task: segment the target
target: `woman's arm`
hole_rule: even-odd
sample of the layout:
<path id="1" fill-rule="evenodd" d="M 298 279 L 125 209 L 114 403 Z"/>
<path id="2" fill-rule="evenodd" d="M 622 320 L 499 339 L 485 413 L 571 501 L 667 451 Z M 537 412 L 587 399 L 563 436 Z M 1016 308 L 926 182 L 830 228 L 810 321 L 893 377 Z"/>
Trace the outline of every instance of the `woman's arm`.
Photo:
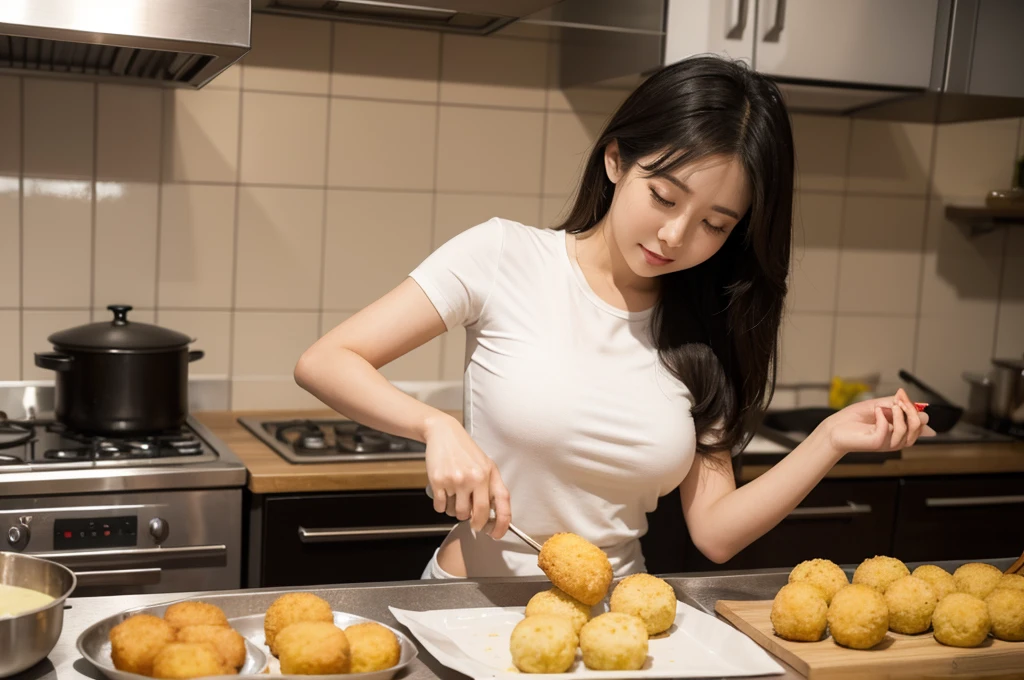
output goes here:
<path id="1" fill-rule="evenodd" d="M 724 563 L 766 533 L 788 515 L 824 477 L 829 470 L 849 451 L 892 450 L 914 444 L 920 434 L 935 434 L 926 426 L 927 416 L 919 413 L 901 389 L 896 396 L 854 404 L 827 419 L 790 453 L 759 477 L 737 489 L 731 468 L 729 452 L 714 453 L 709 460 L 698 459 L 680 488 L 683 510 L 692 541 L 703 554 L 716 563 Z"/>
<path id="2" fill-rule="evenodd" d="M 497 520 L 491 534 L 498 538 L 506 531 L 511 515 L 507 491 L 494 464 L 476 445 L 455 418 L 400 391 L 379 373 L 378 369 L 446 331 L 444 322 L 427 296 L 415 281 L 409 277 L 393 290 L 355 314 L 322 337 L 301 356 L 294 371 L 296 382 L 331 408 L 362 424 L 389 433 L 425 442 L 428 479 L 434 491 L 434 508 L 445 513 L 449 498 L 455 501 L 454 515 L 461 520 L 470 519 L 474 529 L 479 531 L 488 522 L 492 498 Z"/>

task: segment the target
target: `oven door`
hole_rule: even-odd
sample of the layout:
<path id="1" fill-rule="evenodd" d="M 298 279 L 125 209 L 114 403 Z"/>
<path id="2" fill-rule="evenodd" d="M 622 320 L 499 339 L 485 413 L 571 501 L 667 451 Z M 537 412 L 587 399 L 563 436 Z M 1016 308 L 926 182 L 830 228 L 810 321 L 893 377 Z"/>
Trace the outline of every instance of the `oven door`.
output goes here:
<path id="1" fill-rule="evenodd" d="M 237 589 L 241 586 L 242 489 L 211 489 L 205 490 L 0 499 L 0 525 L 8 544 L 5 548 L 59 562 L 71 568 L 78 578 L 75 597 L 118 594 L 163 593 L 203 590 Z"/>
<path id="2" fill-rule="evenodd" d="M 280 587 L 418 579 L 437 548 L 456 523 L 454 519 L 435 512 L 431 501 L 422 489 L 373 492 L 273 497 L 263 500 L 262 550 L 258 558 L 262 567 L 259 585 Z"/>

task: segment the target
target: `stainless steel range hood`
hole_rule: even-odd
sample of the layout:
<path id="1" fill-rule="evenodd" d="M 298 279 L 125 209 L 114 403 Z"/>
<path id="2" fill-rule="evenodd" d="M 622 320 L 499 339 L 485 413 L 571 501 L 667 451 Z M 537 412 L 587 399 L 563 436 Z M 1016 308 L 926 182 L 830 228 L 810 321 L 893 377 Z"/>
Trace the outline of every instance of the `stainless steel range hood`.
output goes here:
<path id="1" fill-rule="evenodd" d="M 250 49 L 250 1 L 243 0 L 0 0 L 0 71 L 24 75 L 64 74 L 145 83 L 201 87 L 243 56 Z"/>
<path id="2" fill-rule="evenodd" d="M 253 11 L 332 20 L 480 35 L 490 34 L 515 21 L 556 4 L 560 0 L 405 0 L 401 2 L 378 0 L 253 0 Z"/>

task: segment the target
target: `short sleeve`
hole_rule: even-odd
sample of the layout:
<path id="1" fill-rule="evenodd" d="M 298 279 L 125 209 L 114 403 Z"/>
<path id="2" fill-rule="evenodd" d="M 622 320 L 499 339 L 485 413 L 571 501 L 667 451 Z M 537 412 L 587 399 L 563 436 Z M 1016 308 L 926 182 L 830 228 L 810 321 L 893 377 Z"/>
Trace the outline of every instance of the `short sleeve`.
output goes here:
<path id="1" fill-rule="evenodd" d="M 410 277 L 418 284 L 428 297 L 442 318 L 447 329 L 471 325 L 478 320 L 494 286 L 504 246 L 504 224 L 499 218 L 494 218 L 461 233 L 446 242 L 410 273 Z"/>

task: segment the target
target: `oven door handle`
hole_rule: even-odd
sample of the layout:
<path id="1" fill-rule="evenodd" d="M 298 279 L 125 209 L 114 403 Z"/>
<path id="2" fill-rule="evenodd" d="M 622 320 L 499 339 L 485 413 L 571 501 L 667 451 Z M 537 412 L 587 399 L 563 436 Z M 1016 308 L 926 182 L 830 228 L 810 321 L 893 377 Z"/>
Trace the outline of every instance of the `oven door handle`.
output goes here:
<path id="1" fill-rule="evenodd" d="M 119 566 L 146 567 L 173 566 L 180 567 L 193 563 L 200 563 L 192 566 L 201 566 L 212 561 L 223 561 L 227 555 L 227 546 L 222 544 L 194 546 L 128 549 L 61 551 L 34 553 L 35 556 L 58 562 L 70 568 L 94 566 Z"/>
<path id="2" fill-rule="evenodd" d="M 144 568 L 140 569 L 75 571 L 78 587 L 109 586 L 145 585 L 154 585 L 160 583 L 162 571 L 160 568 Z"/>
<path id="3" fill-rule="evenodd" d="M 325 543 L 403 539 L 433 536 L 445 536 L 454 528 L 455 524 L 432 524 L 432 525 L 385 527 L 369 527 L 338 529 L 310 529 L 300 526 L 297 532 L 301 543 Z"/>

